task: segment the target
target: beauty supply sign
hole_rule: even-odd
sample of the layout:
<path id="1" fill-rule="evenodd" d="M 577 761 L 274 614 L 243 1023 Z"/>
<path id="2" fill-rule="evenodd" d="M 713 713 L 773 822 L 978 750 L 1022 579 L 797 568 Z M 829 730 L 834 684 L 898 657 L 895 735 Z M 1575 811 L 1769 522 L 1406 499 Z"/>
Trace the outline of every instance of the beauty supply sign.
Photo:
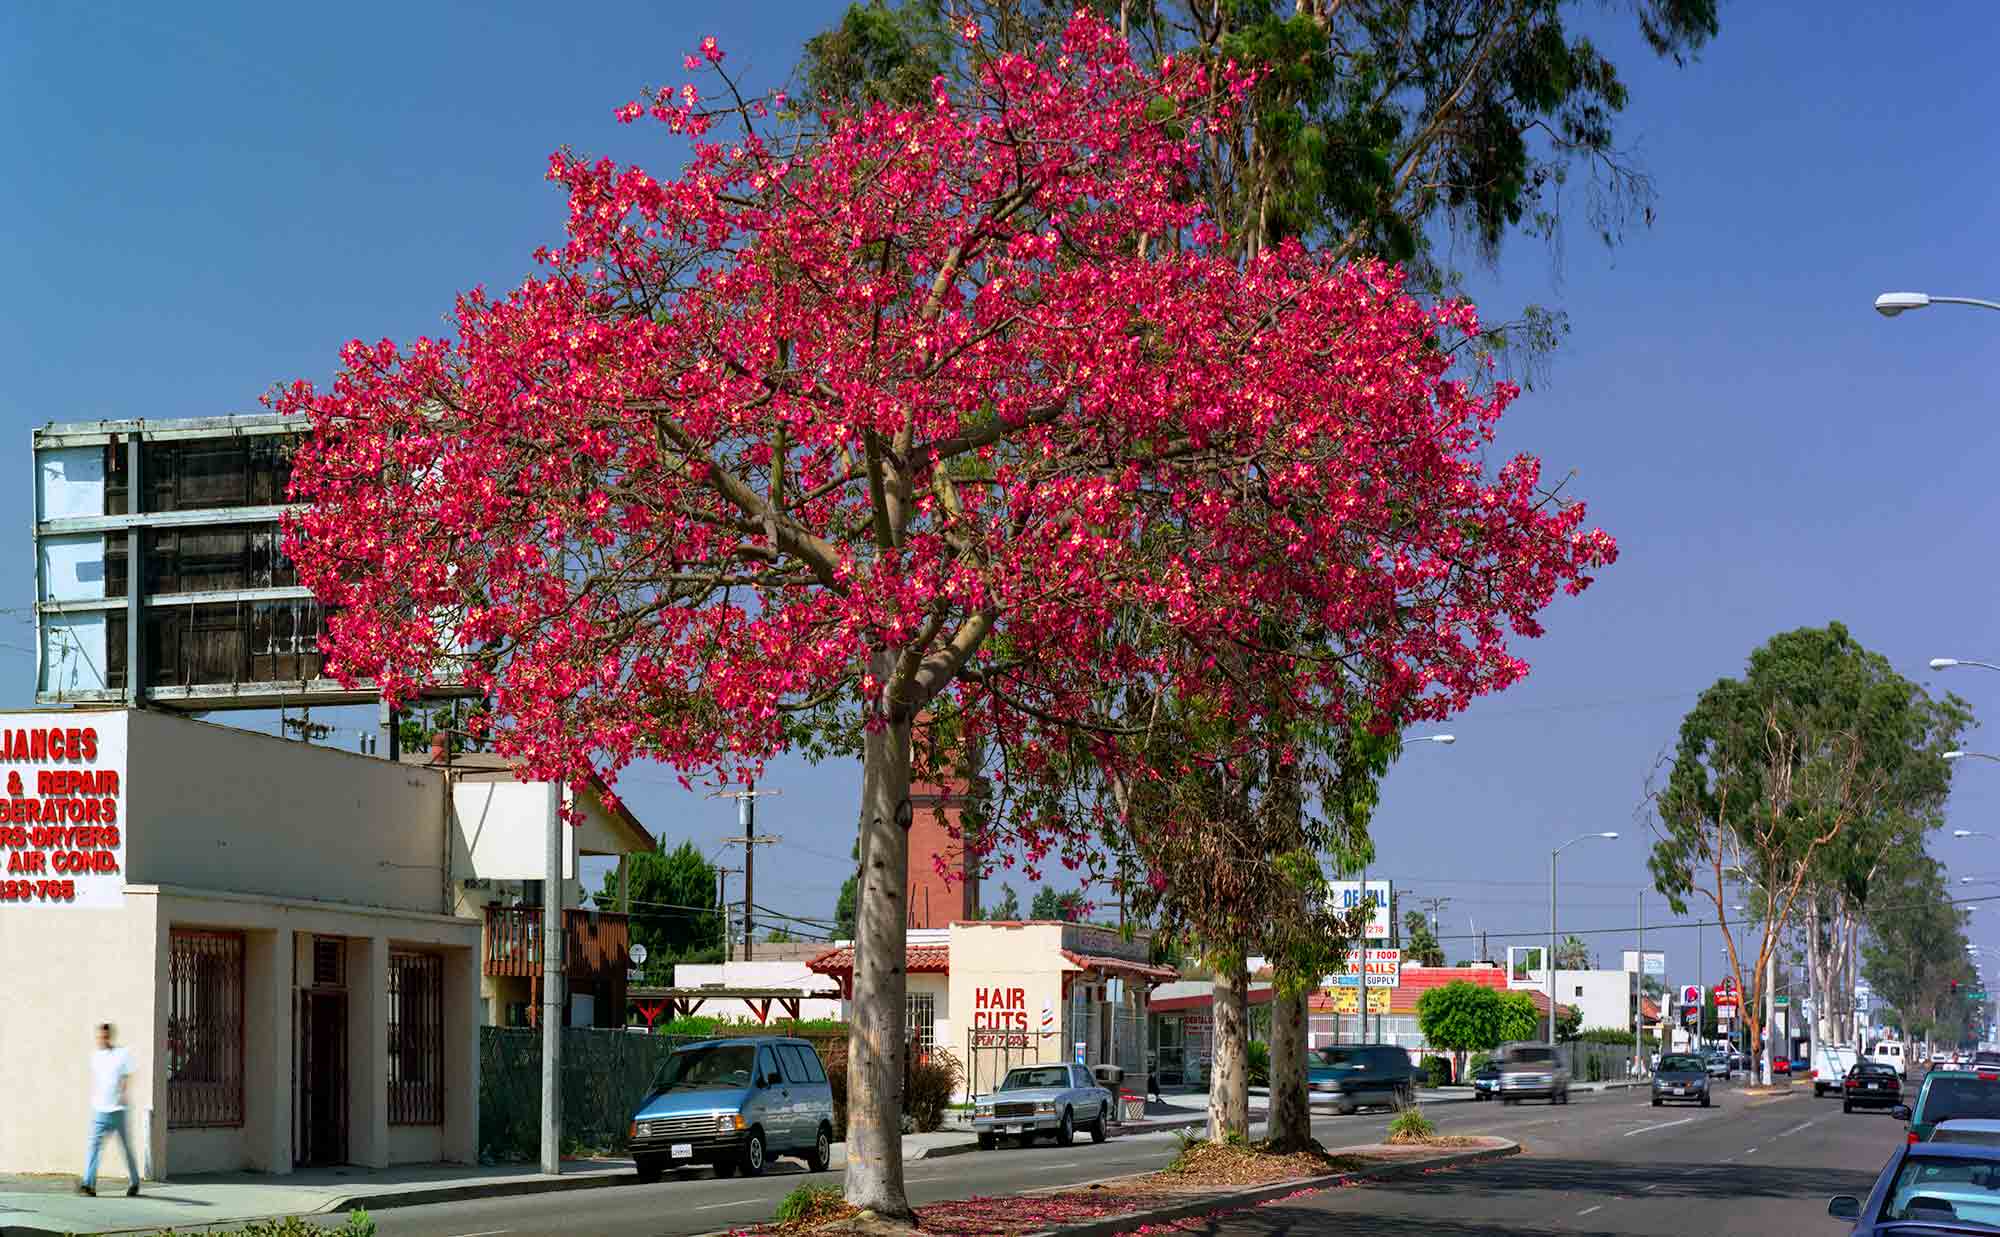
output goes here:
<path id="1" fill-rule="evenodd" d="M 54 713 L 0 714 L 0 914 L 17 907 L 114 908 L 123 905 L 126 863 L 126 734 L 123 714 L 108 712 L 66 716 Z"/>

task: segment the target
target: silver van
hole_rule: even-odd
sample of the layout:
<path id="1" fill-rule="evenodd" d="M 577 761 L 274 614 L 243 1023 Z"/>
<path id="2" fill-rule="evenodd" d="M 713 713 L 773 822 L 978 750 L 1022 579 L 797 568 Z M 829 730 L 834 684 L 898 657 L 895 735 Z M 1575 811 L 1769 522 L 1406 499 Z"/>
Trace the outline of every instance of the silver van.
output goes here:
<path id="1" fill-rule="evenodd" d="M 1529 1099 L 1546 1099 L 1550 1104 L 1569 1103 L 1570 1074 L 1555 1050 L 1542 1043 L 1515 1043 L 1503 1046 L 1497 1055 L 1500 1065 L 1498 1092 L 1503 1102 L 1510 1104 Z"/>
<path id="2" fill-rule="evenodd" d="M 640 1181 L 656 1181 L 669 1169 L 709 1164 L 719 1176 L 762 1174 L 771 1156 L 796 1156 L 813 1172 L 825 1172 L 830 1164 L 833 1106 L 827 1075 L 810 1041 L 768 1036 L 701 1041 L 676 1049 L 662 1065 L 631 1121 L 630 1146 Z"/>

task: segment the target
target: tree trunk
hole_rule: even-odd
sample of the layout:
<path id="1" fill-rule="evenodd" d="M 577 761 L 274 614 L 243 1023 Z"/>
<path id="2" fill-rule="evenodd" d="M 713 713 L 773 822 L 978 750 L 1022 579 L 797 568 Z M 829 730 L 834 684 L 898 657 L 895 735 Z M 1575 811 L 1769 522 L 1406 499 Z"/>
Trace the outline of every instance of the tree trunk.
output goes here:
<path id="1" fill-rule="evenodd" d="M 845 1196 L 848 1202 L 885 1219 L 908 1221 L 915 1218 L 906 1196 L 901 1147 L 901 1091 L 906 1033 L 906 953 L 908 849 L 906 826 L 911 769 L 911 729 L 908 720 L 881 725 L 865 735 L 863 800 L 860 825 L 862 863 L 856 927 L 856 951 L 850 1021 Z"/>
<path id="2" fill-rule="evenodd" d="M 1209 1140 L 1220 1143 L 1232 1135 L 1248 1139 L 1247 1053 L 1248 1043 L 1247 1008 L 1248 982 L 1245 957 L 1239 950 L 1224 957 L 1215 972 L 1212 1027 L 1214 1042 L 1209 1101 Z"/>
<path id="3" fill-rule="evenodd" d="M 1306 1033 L 1307 1001 L 1304 991 L 1288 997 L 1281 988 L 1274 997 L 1270 1046 L 1270 1085 L 1267 1136 L 1273 1150 L 1288 1153 L 1306 1149 L 1312 1142 L 1306 1080 Z"/>

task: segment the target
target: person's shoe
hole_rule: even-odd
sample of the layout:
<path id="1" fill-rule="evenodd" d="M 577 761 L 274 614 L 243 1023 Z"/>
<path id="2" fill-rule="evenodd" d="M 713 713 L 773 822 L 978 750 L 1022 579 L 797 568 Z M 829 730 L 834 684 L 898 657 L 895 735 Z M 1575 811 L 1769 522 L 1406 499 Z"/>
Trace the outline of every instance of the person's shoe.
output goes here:
<path id="1" fill-rule="evenodd" d="M 137 1197 L 140 1193 L 140 1187 L 136 1181 L 130 1184 L 125 1192 L 125 1196 L 130 1197 Z"/>
<path id="2" fill-rule="evenodd" d="M 77 1187 L 76 1193 L 81 1196 L 92 1197 L 96 1197 L 96 1192 L 94 1188 L 80 1183 Z"/>

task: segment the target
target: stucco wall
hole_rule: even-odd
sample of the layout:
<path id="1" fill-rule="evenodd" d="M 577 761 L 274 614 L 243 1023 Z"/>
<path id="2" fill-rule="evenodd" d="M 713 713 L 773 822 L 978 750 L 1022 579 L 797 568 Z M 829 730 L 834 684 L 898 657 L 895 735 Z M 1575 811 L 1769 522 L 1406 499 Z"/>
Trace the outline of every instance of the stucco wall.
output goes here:
<path id="1" fill-rule="evenodd" d="M 439 772 L 216 725 L 136 711 L 129 718 L 127 791 L 128 875 L 133 883 L 176 885 L 436 913 L 448 910 L 445 892 L 444 782 Z"/>
<path id="2" fill-rule="evenodd" d="M 158 905 L 152 897 L 127 895 L 122 909 L 79 909 L 13 905 L 0 910 L 0 953 L 10 968 L 5 999 L 0 1005 L 0 1096 L 6 1097 L 0 1123 L 0 1171 L 42 1173 L 80 1171 L 90 1124 L 88 1064 L 97 1023 L 112 1021 L 134 1064 L 130 1092 L 136 1149 L 145 1158 L 142 1139 L 152 1127 L 152 1108 L 164 1104 L 164 1084 L 156 1076 L 154 960 Z M 109 1172 L 125 1171 L 114 1149 Z"/>
<path id="3" fill-rule="evenodd" d="M 793 988 L 827 993 L 825 997 L 801 1000 L 800 1017 L 806 1019 L 832 1019 L 842 1016 L 838 982 L 834 978 L 809 971 L 804 960 L 755 960 L 713 964 L 675 964 L 672 981 L 678 988 L 717 984 L 742 988 Z M 735 1019 L 754 1019 L 754 1013 L 743 1000 L 710 1000 L 703 1004 L 699 1015 Z M 916 980 L 943 977 L 910 976 L 910 991 L 918 991 Z M 939 1011 L 943 1017 L 944 996 L 939 996 Z M 771 1016 L 782 1016 L 774 1004 Z"/>

